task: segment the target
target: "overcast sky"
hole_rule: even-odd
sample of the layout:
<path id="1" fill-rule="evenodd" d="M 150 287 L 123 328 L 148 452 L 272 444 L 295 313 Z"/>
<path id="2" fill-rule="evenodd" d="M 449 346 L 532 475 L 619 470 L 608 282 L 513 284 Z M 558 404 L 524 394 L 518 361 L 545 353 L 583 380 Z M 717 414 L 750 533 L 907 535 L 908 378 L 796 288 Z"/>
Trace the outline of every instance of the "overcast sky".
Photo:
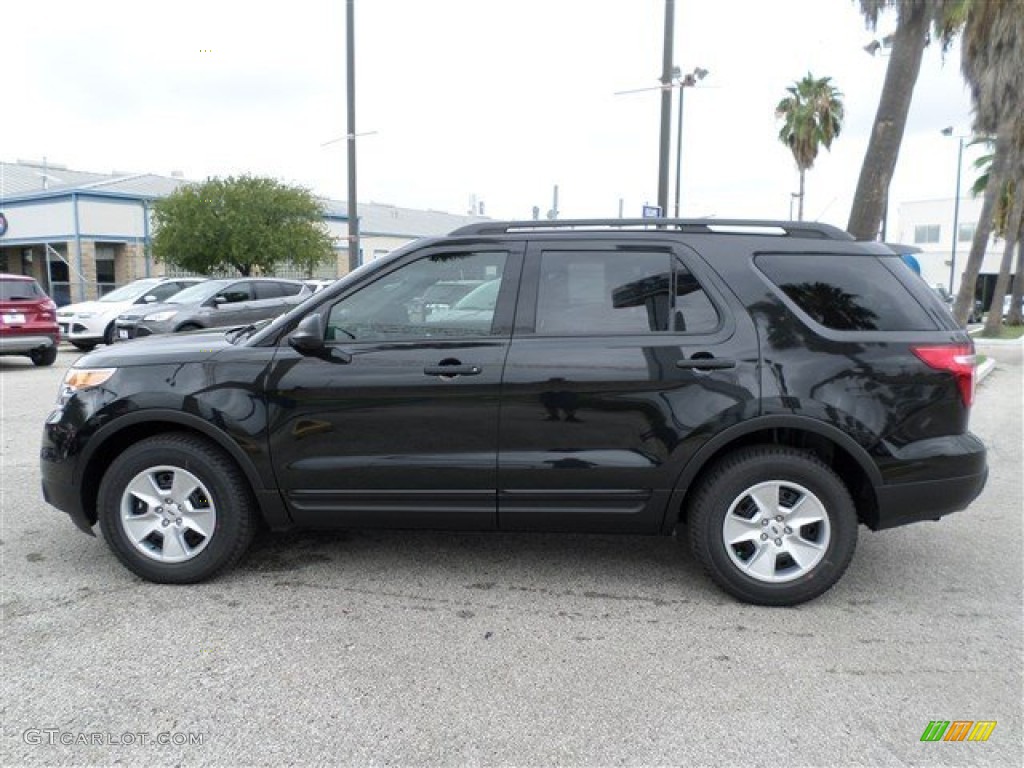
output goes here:
<path id="1" fill-rule="evenodd" d="M 375 133 L 358 139 L 359 200 L 466 213 L 474 195 L 494 218 L 530 218 L 532 206 L 550 209 L 553 184 L 559 184 L 562 217 L 615 216 L 622 198 L 627 216 L 640 214 L 642 204 L 657 202 L 658 90 L 615 96 L 617 91 L 658 86 L 662 56 L 664 0 L 356 0 L 357 131 Z M 36 0 L 4 4 L 5 69 L 0 160 L 43 159 L 83 171 L 182 172 L 189 178 L 248 173 L 276 177 L 336 199 L 346 199 L 346 142 L 321 145 L 346 133 L 345 0 L 293 0 L 287 3 L 252 0 Z M 682 213 L 686 216 L 785 218 L 798 183 L 791 154 L 778 140 L 774 108 L 787 87 L 806 73 L 831 77 L 844 96 L 847 114 L 841 135 L 809 173 L 805 217 L 845 226 L 888 59 L 865 54 L 863 45 L 894 30 L 894 19 L 884 17 L 876 34 L 867 30 L 853 0 L 676 0 L 675 61 L 686 72 L 700 65 L 711 73 L 685 97 Z M 965 135 L 970 127 L 970 104 L 955 49 L 944 55 L 934 44 L 925 56 L 891 193 L 894 217 L 899 202 L 954 196 L 957 142 L 939 133 L 948 124 Z"/>

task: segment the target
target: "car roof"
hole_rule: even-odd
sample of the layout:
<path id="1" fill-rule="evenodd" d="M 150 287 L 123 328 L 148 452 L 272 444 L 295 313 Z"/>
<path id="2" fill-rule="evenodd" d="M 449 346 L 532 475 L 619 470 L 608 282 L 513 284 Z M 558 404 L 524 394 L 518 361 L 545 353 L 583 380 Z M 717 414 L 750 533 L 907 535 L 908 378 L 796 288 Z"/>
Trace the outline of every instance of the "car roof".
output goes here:
<path id="1" fill-rule="evenodd" d="M 0 273 L 0 279 L 6 280 L 23 281 L 27 282 L 36 280 L 33 276 L 22 275 L 10 273 Z"/>

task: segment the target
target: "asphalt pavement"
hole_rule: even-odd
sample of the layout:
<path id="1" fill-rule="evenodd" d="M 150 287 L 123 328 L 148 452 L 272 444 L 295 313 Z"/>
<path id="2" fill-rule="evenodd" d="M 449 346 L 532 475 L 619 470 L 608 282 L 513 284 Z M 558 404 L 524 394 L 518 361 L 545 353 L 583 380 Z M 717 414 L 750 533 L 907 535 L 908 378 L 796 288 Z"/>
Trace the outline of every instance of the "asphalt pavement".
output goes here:
<path id="1" fill-rule="evenodd" d="M 1021 345 L 978 344 L 997 363 L 978 391 L 971 427 L 988 443 L 991 474 L 986 491 L 969 509 L 943 520 L 875 534 L 863 528 L 856 556 L 840 584 L 820 599 L 791 610 L 740 605 L 714 588 L 681 544 L 670 538 L 399 532 L 305 533 L 261 538 L 239 567 L 211 583 L 189 587 L 151 586 L 122 569 L 100 539 L 86 536 L 40 498 L 38 440 L 63 372 L 78 355 L 63 349 L 53 369 L 35 369 L 26 359 L 0 358 L 0 570 L 3 582 L 0 764 L 253 765 L 655 765 L 790 766 L 1021 765 L 1024 626 L 1022 583 L 1022 413 L 1024 406 Z M 996 721 L 985 742 L 921 742 L 922 733 L 934 721 Z"/>

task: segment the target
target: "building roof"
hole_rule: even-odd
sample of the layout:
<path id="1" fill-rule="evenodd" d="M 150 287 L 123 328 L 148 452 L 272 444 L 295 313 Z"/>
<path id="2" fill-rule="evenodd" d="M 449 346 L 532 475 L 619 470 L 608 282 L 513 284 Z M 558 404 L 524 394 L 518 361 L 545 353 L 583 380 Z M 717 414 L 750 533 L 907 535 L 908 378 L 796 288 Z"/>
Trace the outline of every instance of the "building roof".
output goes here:
<path id="1" fill-rule="evenodd" d="M 145 173 L 126 173 L 122 172 L 102 173 L 71 170 L 64 166 L 32 161 L 19 161 L 12 163 L 0 161 L 0 200 L 49 196 L 63 192 L 82 191 L 93 191 L 147 198 L 160 197 L 171 193 L 179 186 L 188 182 L 184 179 Z"/>
<path id="2" fill-rule="evenodd" d="M 185 184 L 197 183 L 183 178 L 144 173 L 104 173 L 75 171 L 63 166 L 43 162 L 19 160 L 13 163 L 0 161 L 0 203 L 6 200 L 51 197 L 62 193 L 81 192 L 143 198 L 157 198 L 166 196 Z M 412 209 L 372 202 L 358 205 L 361 235 L 412 238 L 444 235 L 461 226 L 489 219 L 479 216 L 452 214 L 440 211 Z M 348 220 L 347 202 L 320 198 L 330 218 Z"/>

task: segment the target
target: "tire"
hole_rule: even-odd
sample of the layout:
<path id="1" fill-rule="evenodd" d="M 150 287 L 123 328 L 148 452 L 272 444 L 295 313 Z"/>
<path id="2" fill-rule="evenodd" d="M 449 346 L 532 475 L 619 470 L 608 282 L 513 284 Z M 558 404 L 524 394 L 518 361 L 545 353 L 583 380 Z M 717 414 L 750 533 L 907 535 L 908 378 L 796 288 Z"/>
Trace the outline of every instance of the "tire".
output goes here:
<path id="1" fill-rule="evenodd" d="M 203 327 L 194 323 L 186 323 L 176 329 L 175 332 L 184 332 L 200 330 Z"/>
<path id="2" fill-rule="evenodd" d="M 74 347 L 80 351 L 85 352 L 90 352 L 96 347 L 96 343 L 86 342 L 70 342 Z"/>
<path id="3" fill-rule="evenodd" d="M 858 521 L 853 501 L 841 479 L 816 457 L 794 449 L 776 446 L 759 446 L 739 450 L 718 461 L 698 485 L 689 508 L 689 538 L 693 553 L 713 580 L 728 593 L 744 602 L 772 606 L 793 606 L 819 596 L 835 585 L 846 569 L 856 548 Z"/>
<path id="4" fill-rule="evenodd" d="M 30 350 L 29 356 L 32 362 L 36 366 L 51 366 L 56 360 L 58 352 L 56 346 L 46 348 Z"/>
<path id="5" fill-rule="evenodd" d="M 103 337 L 103 343 L 108 346 L 112 345 L 114 342 L 114 335 L 115 329 L 114 324 L 112 321 L 107 327 L 104 332 Z"/>
<path id="6" fill-rule="evenodd" d="M 182 584 L 204 581 L 235 564 L 248 548 L 254 529 L 252 493 L 245 477 L 229 456 L 207 440 L 190 434 L 174 433 L 152 437 L 131 446 L 114 460 L 101 481 L 98 499 L 98 518 L 104 539 L 121 562 L 138 576 L 155 583 Z M 159 493 L 168 493 L 162 500 Z"/>

